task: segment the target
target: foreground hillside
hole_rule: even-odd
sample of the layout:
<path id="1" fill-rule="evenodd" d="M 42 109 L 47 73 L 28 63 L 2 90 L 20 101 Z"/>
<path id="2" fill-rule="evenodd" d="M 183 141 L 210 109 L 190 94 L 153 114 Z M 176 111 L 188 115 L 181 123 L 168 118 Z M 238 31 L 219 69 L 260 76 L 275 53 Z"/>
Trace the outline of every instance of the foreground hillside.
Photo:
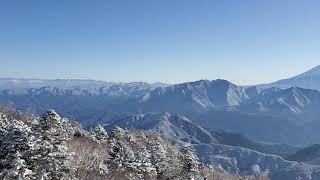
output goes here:
<path id="1" fill-rule="evenodd" d="M 31 114 L 26 114 L 2 107 L 0 111 L 0 179 L 113 179 L 204 179 L 220 180 L 245 179 L 264 179 L 260 178 L 232 176 L 220 168 L 209 167 L 200 163 L 197 156 L 194 152 L 192 146 L 188 145 L 178 148 L 174 146 L 155 132 L 136 130 L 129 130 L 118 128 L 113 129 L 109 137 L 102 126 L 98 126 L 89 132 L 83 129 L 76 123 L 65 118 L 61 118 L 55 111 L 51 110 L 47 111 L 42 117 L 38 117 Z"/>

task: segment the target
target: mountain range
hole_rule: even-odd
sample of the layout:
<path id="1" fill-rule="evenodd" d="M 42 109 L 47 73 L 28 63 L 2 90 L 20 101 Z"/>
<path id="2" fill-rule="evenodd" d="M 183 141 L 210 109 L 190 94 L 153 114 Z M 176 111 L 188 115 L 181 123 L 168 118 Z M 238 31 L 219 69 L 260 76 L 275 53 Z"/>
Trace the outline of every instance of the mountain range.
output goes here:
<path id="1" fill-rule="evenodd" d="M 225 80 L 219 79 L 210 81 L 206 80 L 176 84 L 134 82 L 130 83 L 121 83 L 87 80 L 51 80 L 29 79 L 0 79 L 0 103 L 10 102 L 19 110 L 39 114 L 51 108 L 55 109 L 64 116 L 77 120 L 83 127 L 88 128 L 101 124 L 109 131 L 115 127 L 142 129 L 148 131 L 155 131 L 178 146 L 188 143 L 192 144 L 202 161 L 215 166 L 219 166 L 232 173 L 236 173 L 254 175 L 256 171 L 268 173 L 274 179 L 289 179 L 293 177 L 318 177 L 318 167 L 320 160 L 318 146 L 310 146 L 320 142 L 320 112 L 318 108 L 320 104 L 320 65 L 311 70 L 289 79 L 281 80 L 274 83 L 252 86 L 240 86 Z M 317 167 L 315 172 L 313 166 Z"/>
<path id="2" fill-rule="evenodd" d="M 226 80 L 202 80 L 171 85 L 160 83 L 151 84 L 142 82 L 126 83 L 120 83 L 86 80 L 51 80 L 19 79 L 0 79 L 0 102 L 13 102 L 17 108 L 37 113 L 53 108 L 59 111 L 64 116 L 75 118 L 86 127 L 93 126 L 98 123 L 109 124 L 118 119 L 130 115 L 152 112 L 169 112 L 181 114 L 187 117 L 197 124 L 214 129 L 220 129 L 245 135 L 257 141 L 276 143 L 284 143 L 294 145 L 309 145 L 320 142 L 318 129 L 320 113 L 318 109 L 320 102 L 320 91 L 300 87 L 292 87 L 286 88 L 273 84 L 252 86 L 248 87 L 238 86 Z M 319 66 L 303 74 L 303 76 L 316 76 L 319 72 Z"/>

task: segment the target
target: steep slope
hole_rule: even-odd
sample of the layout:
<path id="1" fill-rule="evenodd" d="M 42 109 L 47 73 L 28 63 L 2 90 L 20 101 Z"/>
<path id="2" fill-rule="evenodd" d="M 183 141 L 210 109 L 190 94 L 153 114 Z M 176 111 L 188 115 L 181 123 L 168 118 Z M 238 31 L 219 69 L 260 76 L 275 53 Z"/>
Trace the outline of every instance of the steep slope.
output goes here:
<path id="1" fill-rule="evenodd" d="M 130 128 L 134 128 L 148 130 L 155 130 L 169 139 L 181 142 L 190 143 L 194 144 L 197 143 L 218 143 L 215 137 L 208 131 L 199 126 L 195 125 L 192 121 L 187 118 L 174 113 L 163 112 L 165 113 L 150 113 L 138 115 L 129 116 L 125 118 L 116 121 L 112 124 L 108 126 L 109 130 L 115 127 Z"/>
<path id="2" fill-rule="evenodd" d="M 299 75 L 295 76 L 291 78 L 280 80 L 273 83 L 261 85 L 261 87 L 277 87 L 282 88 L 299 87 L 303 88 L 310 89 L 320 90 L 320 65 L 310 70 Z"/>

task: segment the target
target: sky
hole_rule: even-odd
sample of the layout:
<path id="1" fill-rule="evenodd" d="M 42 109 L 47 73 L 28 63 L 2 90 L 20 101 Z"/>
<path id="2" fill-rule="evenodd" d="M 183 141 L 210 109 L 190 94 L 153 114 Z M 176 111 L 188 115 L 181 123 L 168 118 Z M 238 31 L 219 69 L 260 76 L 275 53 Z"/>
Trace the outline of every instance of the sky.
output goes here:
<path id="1" fill-rule="evenodd" d="M 296 75 L 320 64 L 320 1 L 316 0 L 168 0 L 26 0 L 0 0 L 0 77 L 55 79 L 89 79 L 127 82 L 138 81 L 175 83 L 205 79 L 226 79 L 237 84 L 244 85 L 266 83 Z"/>

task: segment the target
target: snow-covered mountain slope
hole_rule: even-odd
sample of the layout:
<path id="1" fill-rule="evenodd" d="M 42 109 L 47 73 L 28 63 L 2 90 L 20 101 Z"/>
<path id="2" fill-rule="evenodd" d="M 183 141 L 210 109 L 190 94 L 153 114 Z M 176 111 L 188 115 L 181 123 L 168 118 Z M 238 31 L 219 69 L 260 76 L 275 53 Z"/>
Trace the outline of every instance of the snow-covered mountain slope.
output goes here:
<path id="1" fill-rule="evenodd" d="M 268 84 L 260 85 L 262 87 L 277 87 L 282 88 L 299 87 L 303 88 L 310 89 L 320 90 L 320 65 L 310 70 L 299 75 L 295 76 L 291 78 L 280 80 L 273 83 Z"/>
<path id="2" fill-rule="evenodd" d="M 199 81 L 186 83 L 174 85 L 164 88 L 158 88 L 152 91 L 145 94 L 135 105 L 141 110 L 145 112 L 152 111 L 163 111 L 178 112 L 182 113 L 187 112 L 197 112 L 195 113 L 203 112 L 217 108 L 238 105 L 258 93 L 258 89 L 251 88 L 249 89 L 239 87 L 225 80 L 216 80 L 212 81 L 204 80 Z"/>
<path id="3" fill-rule="evenodd" d="M 193 116 L 192 119 L 199 120 L 198 123 L 205 127 L 216 129 L 223 129 L 231 132 L 235 132 L 246 135 L 250 138 L 261 141 L 282 143 L 296 145 L 308 145 L 320 142 L 319 131 L 314 127 L 318 127 L 320 123 L 319 119 L 320 115 L 320 112 L 318 108 L 320 104 L 320 92 L 316 90 L 305 89 L 294 87 L 287 89 L 267 89 L 263 90 L 257 95 L 239 105 L 222 109 L 218 109 L 205 112 L 197 116 Z"/>

